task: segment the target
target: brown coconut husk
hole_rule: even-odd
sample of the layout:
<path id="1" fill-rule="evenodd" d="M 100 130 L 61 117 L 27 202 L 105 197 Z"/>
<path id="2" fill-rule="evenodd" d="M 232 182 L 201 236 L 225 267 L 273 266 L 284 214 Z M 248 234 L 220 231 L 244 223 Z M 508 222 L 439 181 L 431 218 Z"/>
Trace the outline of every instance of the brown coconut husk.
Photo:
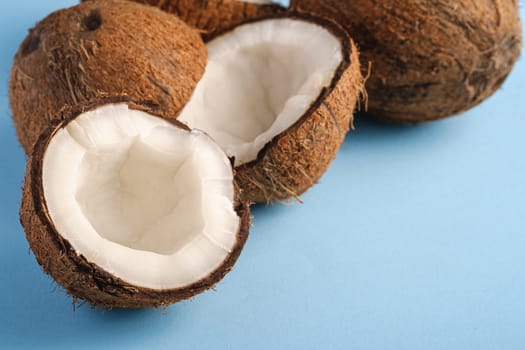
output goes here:
<path id="1" fill-rule="evenodd" d="M 335 20 L 347 30 L 359 46 L 361 53 L 361 61 L 365 67 L 372 62 L 372 73 L 367 83 L 369 113 L 378 119 L 404 123 L 416 123 L 438 119 L 462 112 L 480 103 L 494 93 L 502 84 L 519 56 L 522 43 L 522 33 L 517 0 L 484 1 L 472 0 L 447 1 L 443 0 L 408 0 L 388 2 L 376 0 L 291 0 L 291 7 L 298 11 L 314 14 Z"/>
<path id="2" fill-rule="evenodd" d="M 126 95 L 135 100 L 148 100 L 158 104 L 165 115 L 176 117 L 192 94 L 205 69 L 207 52 L 199 33 L 177 18 L 155 8 L 127 1 L 109 0 L 87 2 L 67 9 L 54 12 L 35 26 L 21 45 L 14 59 L 9 88 L 9 92 L 14 121 L 19 139 L 28 155 L 38 137 L 63 107 L 86 102 L 105 96 Z"/>
<path id="3" fill-rule="evenodd" d="M 283 17 L 308 21 L 324 27 L 341 40 L 343 51 L 343 58 L 329 86 L 323 90 L 303 116 L 291 127 L 277 136 L 260 151 L 256 160 L 236 167 L 236 180 L 241 188 L 243 200 L 258 203 L 266 203 L 296 199 L 317 182 L 326 171 L 344 141 L 346 135 L 353 123 L 353 112 L 361 98 L 365 96 L 364 81 L 360 71 L 359 54 L 355 45 L 345 32 L 333 22 L 303 14 L 287 13 L 289 14 L 269 17 L 274 18 Z M 242 23 L 250 23 L 258 20 L 250 20 Z M 215 33 L 219 36 L 223 33 Z"/>
<path id="4" fill-rule="evenodd" d="M 284 12 L 285 8 L 278 4 L 272 3 L 254 3 L 237 0 L 132 0 L 134 1 L 155 6 L 169 13 L 176 15 L 190 25 L 202 30 L 206 34 L 212 34 L 234 25 L 239 24 L 246 20 L 267 17 L 267 16 Z"/>
<path id="5" fill-rule="evenodd" d="M 59 130 L 63 128 L 80 114 L 105 104 L 112 103 L 127 102 L 127 98 L 118 97 L 92 101 L 88 104 L 79 105 L 62 111 L 58 117 L 53 119 L 49 127 L 44 131 L 36 144 L 27 164 L 20 214 L 20 219 L 30 246 L 43 270 L 48 274 L 75 299 L 83 299 L 90 302 L 93 306 L 106 309 L 117 308 L 136 308 L 165 306 L 181 300 L 190 298 L 216 285 L 233 267 L 247 239 L 251 218 L 248 204 L 237 202 L 235 209 L 240 219 L 240 223 L 235 246 L 220 266 L 206 277 L 183 288 L 164 290 L 155 290 L 133 285 L 124 281 L 84 258 L 81 253 L 76 251 L 67 240 L 62 237 L 55 227 L 48 212 L 42 181 L 43 160 L 47 147 L 53 136 Z M 128 102 L 130 107 L 163 117 L 146 105 Z M 169 120 L 173 124 L 184 129 L 188 129 L 183 124 Z"/>

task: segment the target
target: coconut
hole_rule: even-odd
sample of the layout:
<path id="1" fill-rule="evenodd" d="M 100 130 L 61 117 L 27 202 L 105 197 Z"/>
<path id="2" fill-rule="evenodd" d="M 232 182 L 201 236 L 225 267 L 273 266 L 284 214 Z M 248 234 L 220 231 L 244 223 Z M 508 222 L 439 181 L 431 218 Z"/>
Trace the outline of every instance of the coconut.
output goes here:
<path id="1" fill-rule="evenodd" d="M 318 181 L 336 155 L 353 120 L 353 111 L 363 88 L 357 49 L 345 32 L 332 23 L 318 18 L 290 14 L 245 22 L 217 35 L 207 42 L 208 58 L 206 70 L 191 99 L 177 119 L 191 127 L 206 131 L 235 161 L 237 181 L 242 189 L 243 199 L 253 202 L 268 202 L 296 198 Z"/>
<path id="2" fill-rule="evenodd" d="M 203 132 L 189 130 L 181 124 L 152 113 L 149 107 L 111 98 L 64 110 L 39 139 L 28 162 L 20 215 L 30 246 L 41 266 L 71 295 L 103 308 L 135 308 L 166 305 L 195 295 L 214 286 L 232 268 L 247 238 L 250 219 L 248 206 L 238 201 L 231 162 L 222 150 Z"/>
<path id="3" fill-rule="evenodd" d="M 29 154 L 35 141 L 63 106 L 86 102 L 100 97 L 125 94 L 136 100 L 156 102 L 165 116 L 176 117 L 191 95 L 204 70 L 206 59 L 206 49 L 199 34 L 179 19 L 155 8 L 126 1 L 107 0 L 103 1 L 91 1 L 53 13 L 36 25 L 23 42 L 15 57 L 10 80 L 10 101 L 17 133 L 24 150 Z"/>
<path id="4" fill-rule="evenodd" d="M 205 33 L 212 33 L 220 31 L 233 25 L 238 24 L 248 19 L 255 19 L 283 12 L 286 10 L 283 7 L 277 4 L 267 0 L 207 0 L 203 1 L 187 0 L 134 0 L 134 1 L 155 6 L 165 11 L 176 15 L 192 26 L 200 29 Z"/>
<path id="5" fill-rule="evenodd" d="M 367 83 L 369 114 L 384 120 L 407 123 L 415 123 L 442 118 L 464 111 L 478 104 L 495 92 L 502 84 L 518 58 L 522 42 L 522 34 L 517 0 L 486 1 L 462 0 L 452 2 L 443 0 L 408 0 L 387 2 L 376 0 L 291 0 L 291 7 L 296 10 L 330 18 L 338 22 L 353 36 L 360 48 L 363 66 L 366 70 L 370 61 L 372 65 L 372 73 Z"/>

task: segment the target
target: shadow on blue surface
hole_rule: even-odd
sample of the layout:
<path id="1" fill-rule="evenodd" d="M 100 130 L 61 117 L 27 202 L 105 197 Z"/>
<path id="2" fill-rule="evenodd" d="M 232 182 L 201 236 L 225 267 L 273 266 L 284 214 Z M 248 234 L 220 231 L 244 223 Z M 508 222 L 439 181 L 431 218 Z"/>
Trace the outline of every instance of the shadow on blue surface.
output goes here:
<path id="1" fill-rule="evenodd" d="M 409 144 L 413 146 L 414 141 L 428 143 L 441 142 L 451 137 L 450 132 L 461 132 L 461 128 L 453 128 L 449 126 L 463 117 L 456 117 L 449 119 L 419 124 L 407 125 L 390 123 L 377 120 L 365 113 L 356 113 L 354 120 L 354 125 L 355 129 L 349 132 L 342 147 L 342 152 L 348 151 L 349 148 L 361 144 L 366 145 L 368 151 L 370 147 L 387 147 L 399 142 Z M 426 137 L 421 138 L 422 134 Z"/>
<path id="2" fill-rule="evenodd" d="M 71 298 L 56 294 L 65 293 L 59 287 L 55 288 L 42 272 L 36 271 L 40 276 L 26 276 L 22 279 L 13 279 L 10 287 L 14 292 L 9 306 L 3 312 L 2 320 L 10 320 L 8 324 L 2 325 L 2 344 L 6 349 L 23 348 L 37 345 L 41 348 L 61 347 L 77 343 L 83 347 L 92 347 L 96 348 L 105 347 L 115 343 L 122 344 L 130 343 L 138 336 L 141 342 L 157 338 L 171 328 L 175 328 L 177 312 L 173 306 L 167 313 L 164 309 L 154 310 L 145 309 L 139 310 L 116 310 L 106 311 L 93 308 L 86 304 L 78 305 L 74 310 Z M 0 263 L 9 266 L 5 258 L 1 258 Z M 36 265 L 36 261 L 30 261 L 31 264 Z M 41 283 L 34 283 L 40 280 Z M 29 260 L 34 260 L 32 256 Z"/>

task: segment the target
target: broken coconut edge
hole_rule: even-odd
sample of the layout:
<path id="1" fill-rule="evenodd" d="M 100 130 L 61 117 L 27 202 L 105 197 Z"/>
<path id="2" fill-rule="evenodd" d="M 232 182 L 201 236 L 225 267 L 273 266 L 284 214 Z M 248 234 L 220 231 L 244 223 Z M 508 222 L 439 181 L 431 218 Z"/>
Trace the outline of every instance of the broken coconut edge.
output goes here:
<path id="1" fill-rule="evenodd" d="M 106 309 L 119 308 L 137 308 L 166 306 L 175 302 L 190 298 L 215 286 L 232 268 L 238 258 L 247 239 L 251 220 L 249 205 L 245 202 L 239 201 L 238 188 L 234 181 L 234 209 L 239 219 L 239 226 L 234 246 L 220 265 L 205 277 L 186 286 L 173 289 L 157 290 L 133 285 L 109 273 L 77 253 L 70 243 L 59 234 L 50 216 L 45 200 L 42 175 L 44 154 L 53 136 L 79 115 L 106 104 L 115 103 L 127 103 L 129 108 L 145 112 L 162 119 L 177 127 L 190 131 L 185 125 L 167 118 L 153 110 L 148 103 L 133 103 L 126 97 L 119 96 L 101 99 L 82 105 L 63 109 L 57 119 L 42 134 L 35 145 L 33 152 L 27 163 L 20 212 L 20 221 L 25 231 L 30 247 L 43 270 L 65 289 L 66 293 L 72 296 L 75 304 L 78 299 L 88 300 L 94 307 Z"/>

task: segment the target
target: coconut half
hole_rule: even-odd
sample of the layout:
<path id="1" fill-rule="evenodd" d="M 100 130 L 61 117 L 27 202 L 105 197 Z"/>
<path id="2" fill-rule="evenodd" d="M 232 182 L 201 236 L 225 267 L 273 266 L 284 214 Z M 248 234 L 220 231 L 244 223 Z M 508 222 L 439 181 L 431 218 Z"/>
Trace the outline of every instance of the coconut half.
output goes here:
<path id="1" fill-rule="evenodd" d="M 319 19 L 291 16 L 253 21 L 240 25 L 229 31 L 219 35 L 207 43 L 208 60 L 205 72 L 189 102 L 177 119 L 191 127 L 205 131 L 235 160 L 237 175 L 245 199 L 255 202 L 266 202 L 295 198 L 315 183 L 325 171 L 342 143 L 351 123 L 353 111 L 362 88 L 362 81 L 356 48 L 346 35 L 336 27 Z"/>
<path id="2" fill-rule="evenodd" d="M 203 132 L 189 130 L 181 125 L 149 113 L 147 108 L 116 100 L 107 100 L 61 114 L 64 120 L 46 131 L 38 141 L 28 165 L 21 210 L 21 221 L 32 249 L 38 261 L 47 272 L 73 296 L 106 308 L 158 306 L 188 298 L 213 286 L 231 269 L 246 240 L 249 226 L 249 208 L 238 202 L 231 162 L 217 144 Z"/>
<path id="3" fill-rule="evenodd" d="M 14 59 L 9 86 L 9 93 L 14 122 L 19 139 L 27 154 L 31 154 L 32 148 L 39 136 L 63 107 L 87 102 L 105 96 L 125 95 L 137 101 L 151 101 L 157 103 L 163 115 L 175 118 L 189 99 L 204 70 L 206 62 L 206 48 L 198 32 L 176 17 L 152 7 L 128 1 L 110 0 L 94 0 L 52 13 L 34 27 L 21 45 Z"/>
<path id="4" fill-rule="evenodd" d="M 169 13 L 176 15 L 190 25 L 201 30 L 206 34 L 212 34 L 243 22 L 249 19 L 263 18 L 264 17 L 284 12 L 285 8 L 280 5 L 268 0 L 207 0 L 203 1 L 187 0 L 132 0 L 134 1 L 155 6 Z"/>

